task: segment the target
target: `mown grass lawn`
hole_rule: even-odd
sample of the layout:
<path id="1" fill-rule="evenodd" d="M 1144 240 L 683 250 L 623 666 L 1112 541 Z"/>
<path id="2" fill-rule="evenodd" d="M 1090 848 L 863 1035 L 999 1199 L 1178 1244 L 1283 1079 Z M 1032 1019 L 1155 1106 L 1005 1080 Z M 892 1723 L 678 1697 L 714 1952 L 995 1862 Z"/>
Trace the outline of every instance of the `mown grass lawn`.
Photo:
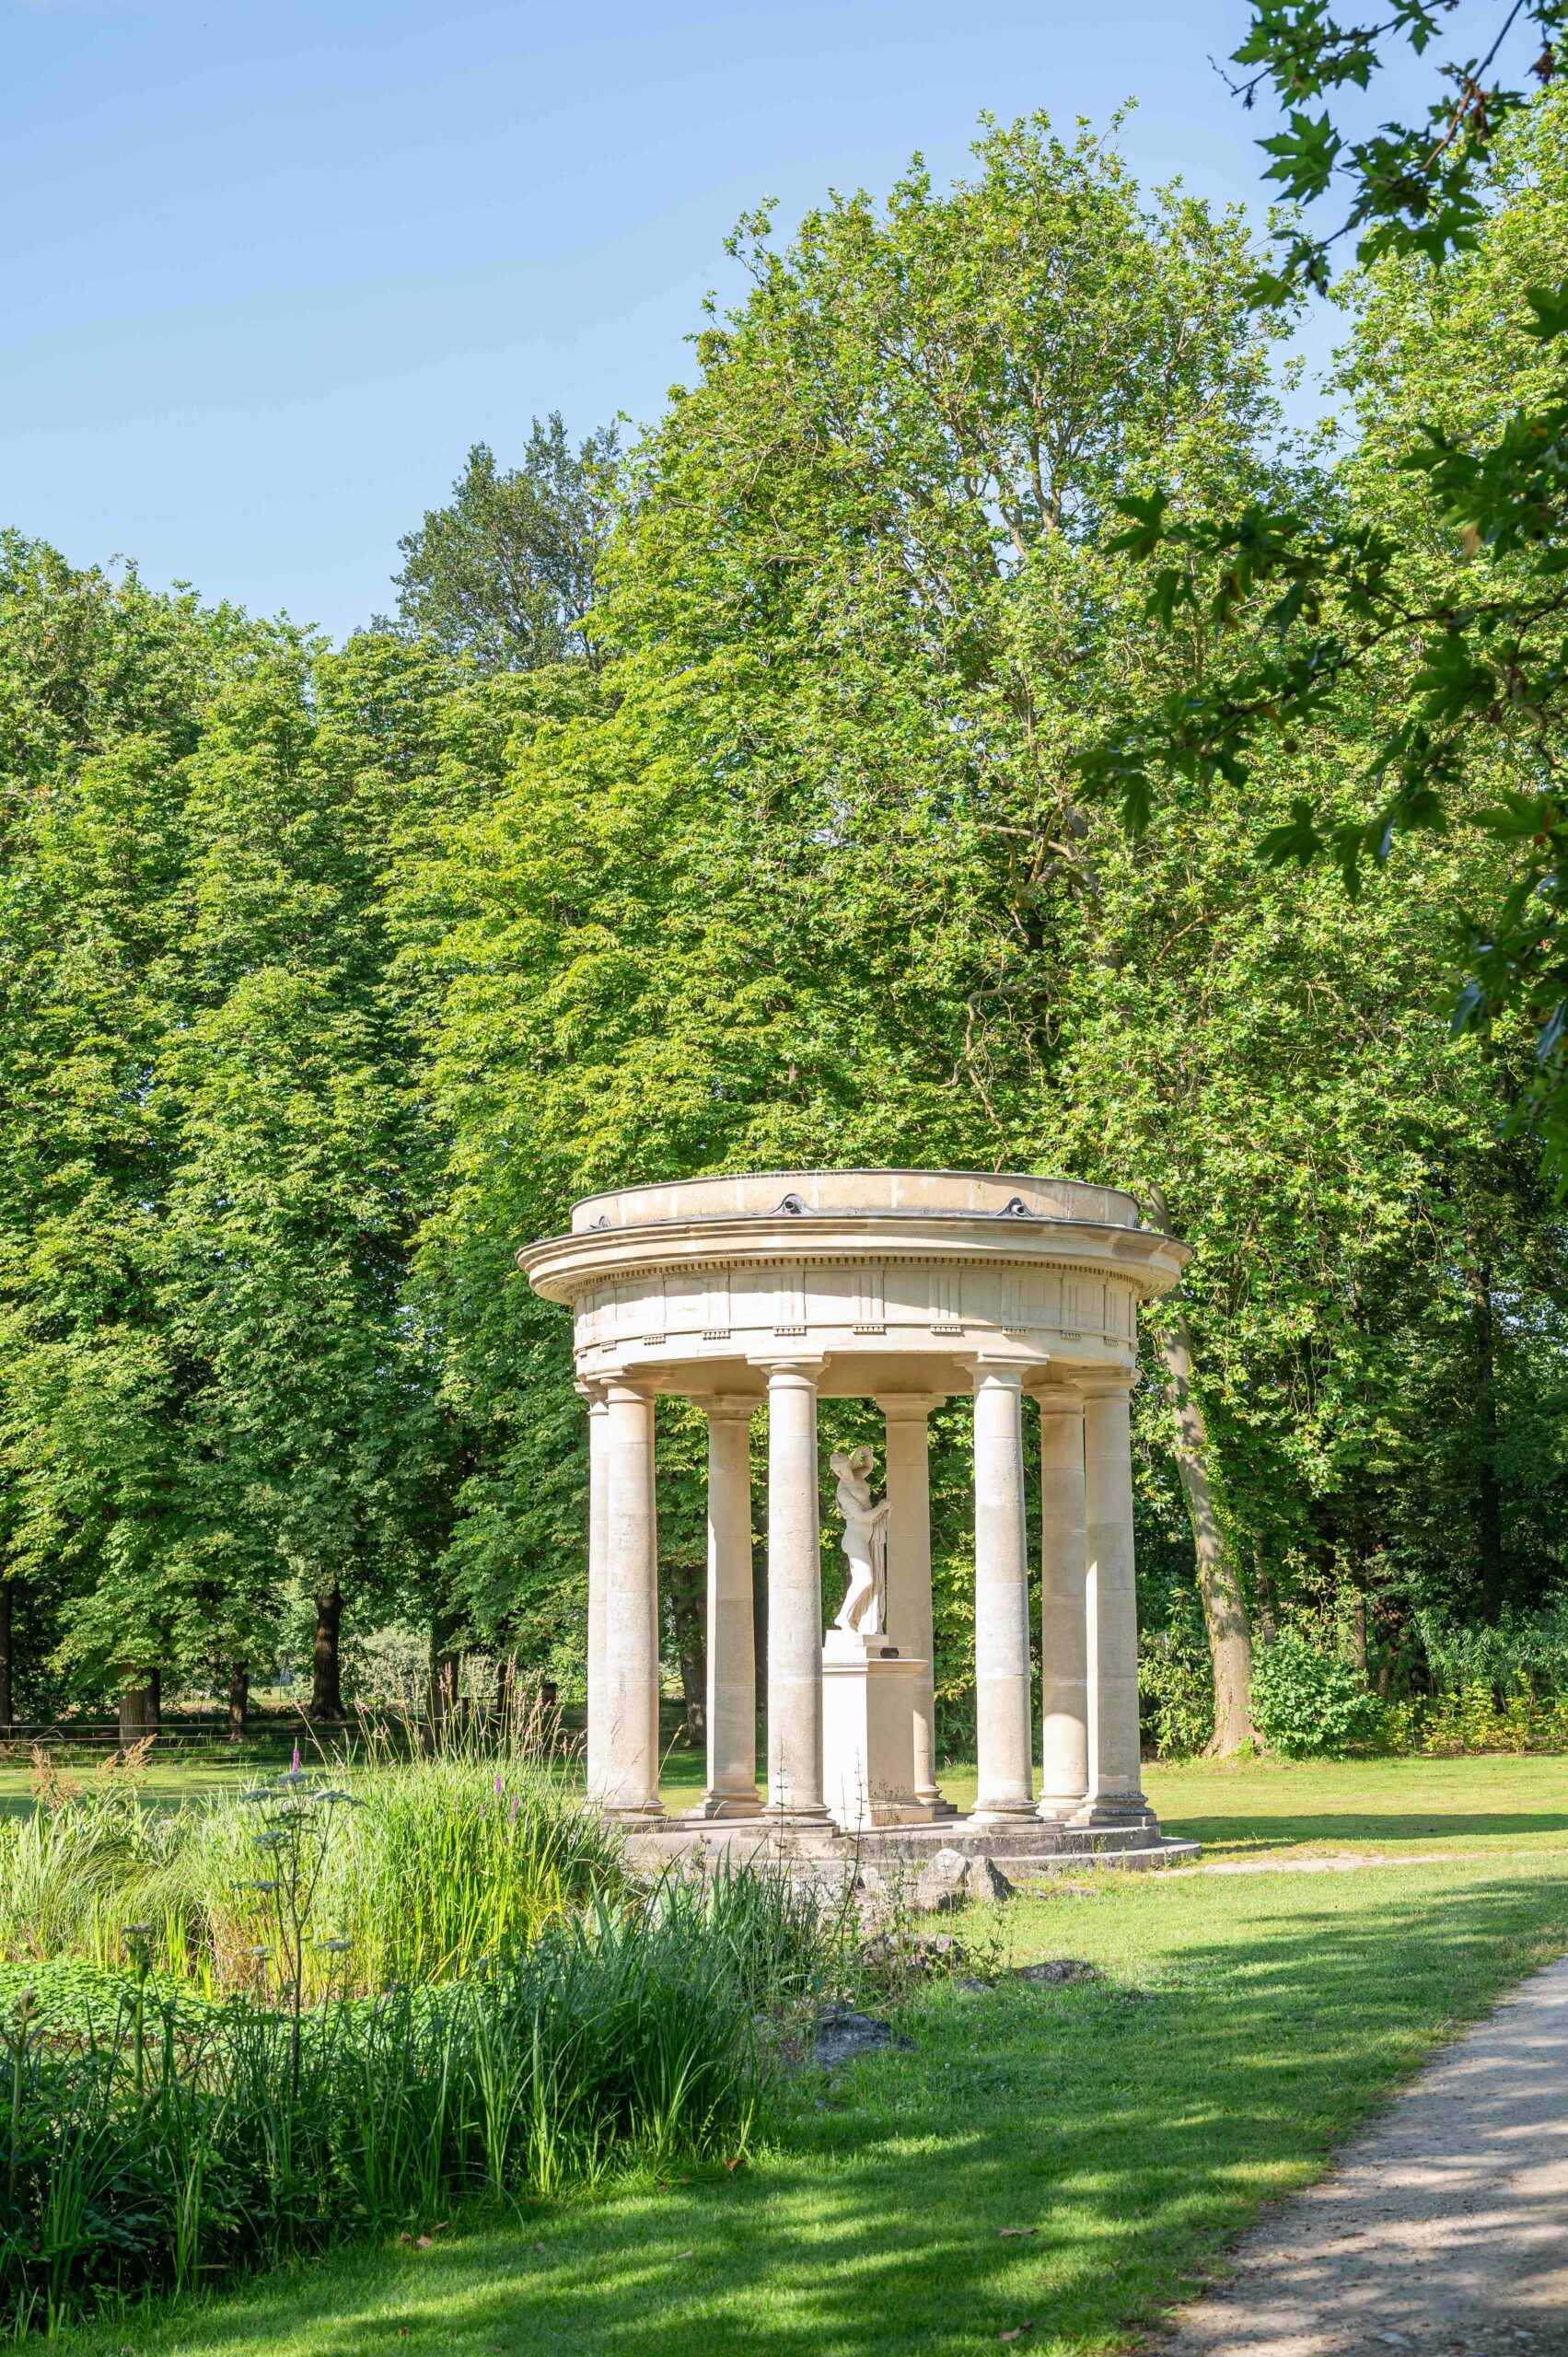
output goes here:
<path id="1" fill-rule="evenodd" d="M 55 2344 L 71 2357 L 888 2357 L 997 2349 L 1001 2332 L 1029 2323 L 1022 2346 L 1063 2356 L 1117 2348 L 1210 2268 L 1262 2200 L 1310 2180 L 1330 2151 L 1432 2049 L 1527 1970 L 1568 1948 L 1568 1777 L 1560 1759 L 1151 1771 L 1151 1786 L 1172 1824 L 1263 1855 L 1262 1846 L 1387 1854 L 1458 1848 L 1457 1862 L 1368 1866 L 1355 1872 L 1094 1877 L 1086 1893 L 1032 1898 L 966 1922 L 1020 1961 L 1072 1954 L 1101 1968 L 1098 1984 L 967 1996 L 945 1987 L 912 2003 L 900 2024 L 914 2048 L 795 2083 L 745 2169 L 665 2186 L 648 2179 L 499 2222 L 461 2215 L 431 2246 L 365 2249 L 203 2305 L 131 2315 Z"/>

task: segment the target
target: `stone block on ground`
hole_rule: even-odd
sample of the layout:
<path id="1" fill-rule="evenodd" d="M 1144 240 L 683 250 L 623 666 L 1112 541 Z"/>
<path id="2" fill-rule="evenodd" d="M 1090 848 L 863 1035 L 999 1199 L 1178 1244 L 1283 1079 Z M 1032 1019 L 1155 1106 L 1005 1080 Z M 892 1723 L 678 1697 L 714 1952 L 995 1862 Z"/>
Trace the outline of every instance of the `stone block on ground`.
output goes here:
<path id="1" fill-rule="evenodd" d="M 1060 1958 L 1012 1968 L 1007 1977 L 1028 1985 L 1054 1985 L 1092 1980 L 1099 1978 L 1098 1968 L 1086 1961 Z"/>
<path id="2" fill-rule="evenodd" d="M 964 1903 L 967 1897 L 970 1861 L 963 1852 L 946 1847 L 937 1851 L 923 1867 L 913 1886 L 912 1897 L 913 1906 L 919 1912 L 946 1912 Z"/>
<path id="3" fill-rule="evenodd" d="M 862 1945 L 861 1960 L 871 1971 L 923 1979 L 955 1971 L 966 1959 L 964 1947 L 952 1934 L 937 1933 L 900 1938 L 894 1933 L 881 1932 Z"/>
<path id="4" fill-rule="evenodd" d="M 912 2050 L 912 2040 L 895 2037 L 890 2024 L 882 2019 L 842 2008 L 826 2009 L 819 2017 L 813 2041 L 812 2061 L 819 2068 L 832 2069 L 865 2054 L 894 2047 Z"/>
<path id="5" fill-rule="evenodd" d="M 1016 1897 L 1016 1887 L 991 1855 L 970 1856 L 947 1847 L 937 1851 L 922 1870 L 911 1891 L 912 1903 L 918 1912 L 946 1912 L 970 1901 L 999 1903 Z"/>

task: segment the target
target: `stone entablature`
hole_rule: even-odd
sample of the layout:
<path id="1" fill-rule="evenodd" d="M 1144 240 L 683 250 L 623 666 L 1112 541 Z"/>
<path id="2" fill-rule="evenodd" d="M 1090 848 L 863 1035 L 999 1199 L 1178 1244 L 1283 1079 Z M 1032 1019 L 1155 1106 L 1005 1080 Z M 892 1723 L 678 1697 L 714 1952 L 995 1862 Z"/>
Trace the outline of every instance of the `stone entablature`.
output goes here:
<path id="1" fill-rule="evenodd" d="M 575 1206 L 571 1234 L 530 1248 L 522 1259 L 537 1289 L 573 1309 L 579 1375 L 596 1380 L 616 1371 L 711 1367 L 713 1382 L 756 1387 L 747 1370 L 780 1342 L 809 1339 L 830 1355 L 819 1387 L 826 1396 L 875 1389 L 865 1360 L 887 1357 L 889 1381 L 911 1355 L 955 1361 L 954 1387 L 969 1387 L 959 1359 L 993 1344 L 1045 1364 L 1064 1355 L 1086 1367 L 1123 1365 L 1135 1350 L 1137 1306 L 1175 1283 L 1189 1250 L 1174 1238 L 1139 1225 L 1135 1199 L 1115 1190 L 1008 1174 L 781 1172 L 630 1189 Z"/>

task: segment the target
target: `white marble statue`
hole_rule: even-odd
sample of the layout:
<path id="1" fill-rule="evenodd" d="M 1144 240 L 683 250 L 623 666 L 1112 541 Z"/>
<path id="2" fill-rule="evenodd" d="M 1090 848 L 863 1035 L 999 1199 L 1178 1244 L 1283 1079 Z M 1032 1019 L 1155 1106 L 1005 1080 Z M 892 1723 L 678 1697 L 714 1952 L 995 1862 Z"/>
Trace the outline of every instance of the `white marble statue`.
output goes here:
<path id="1" fill-rule="evenodd" d="M 848 1452 L 835 1451 L 829 1461 L 837 1480 L 837 1500 L 844 1524 L 842 1545 L 850 1568 L 849 1585 L 833 1624 L 839 1629 L 868 1637 L 882 1634 L 885 1623 L 886 1527 L 889 1509 L 887 1499 L 874 1500 L 868 1478 L 874 1460 L 872 1448 L 864 1446 Z"/>

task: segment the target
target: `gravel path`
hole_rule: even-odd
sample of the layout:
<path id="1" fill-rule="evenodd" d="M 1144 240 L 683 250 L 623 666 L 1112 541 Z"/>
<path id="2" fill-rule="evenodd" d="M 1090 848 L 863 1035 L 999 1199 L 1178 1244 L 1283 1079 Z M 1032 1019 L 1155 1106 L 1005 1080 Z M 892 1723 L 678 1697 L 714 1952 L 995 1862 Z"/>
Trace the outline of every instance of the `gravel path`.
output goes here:
<path id="1" fill-rule="evenodd" d="M 1320 2184 L 1291 2200 L 1240 2247 L 1237 2280 L 1183 2312 L 1176 2330 L 1151 2344 L 1160 2357 L 1313 2357 L 1411 2349 L 1426 2357 L 1537 2357 L 1568 2351 L 1568 1959 L 1538 1973 L 1429 2068 Z"/>

